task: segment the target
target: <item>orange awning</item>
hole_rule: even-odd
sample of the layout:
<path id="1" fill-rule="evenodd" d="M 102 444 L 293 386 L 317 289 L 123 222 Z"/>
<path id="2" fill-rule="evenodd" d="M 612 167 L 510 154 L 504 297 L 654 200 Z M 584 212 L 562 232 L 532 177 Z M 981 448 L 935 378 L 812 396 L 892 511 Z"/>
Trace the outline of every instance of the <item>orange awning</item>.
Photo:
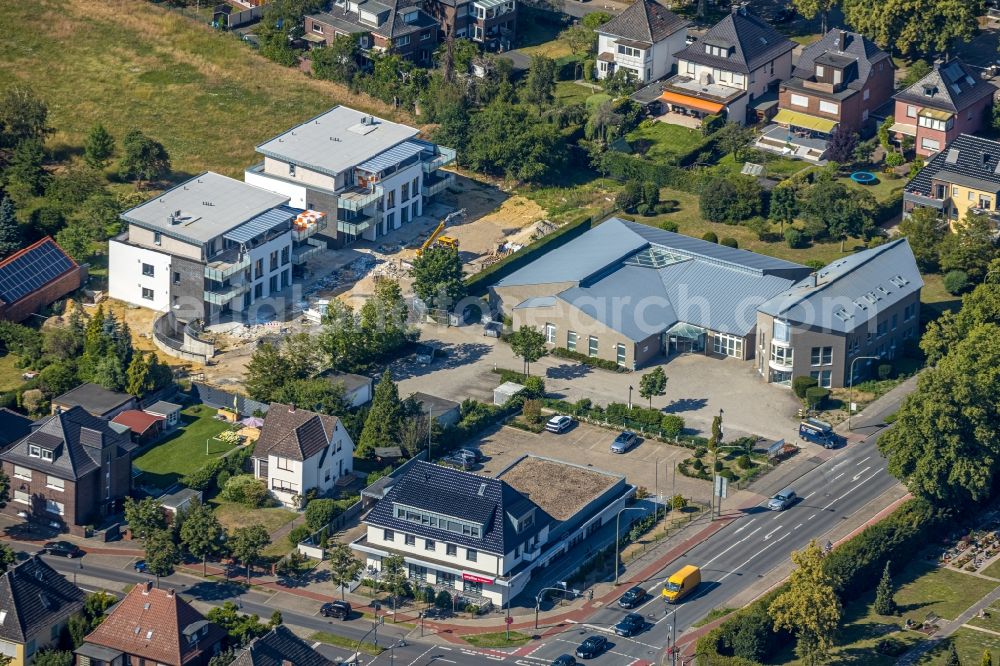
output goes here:
<path id="1" fill-rule="evenodd" d="M 711 102 L 694 97 L 680 94 L 669 91 L 664 91 L 659 98 L 666 102 L 710 113 L 717 114 L 723 110 L 724 105 L 720 103 Z"/>

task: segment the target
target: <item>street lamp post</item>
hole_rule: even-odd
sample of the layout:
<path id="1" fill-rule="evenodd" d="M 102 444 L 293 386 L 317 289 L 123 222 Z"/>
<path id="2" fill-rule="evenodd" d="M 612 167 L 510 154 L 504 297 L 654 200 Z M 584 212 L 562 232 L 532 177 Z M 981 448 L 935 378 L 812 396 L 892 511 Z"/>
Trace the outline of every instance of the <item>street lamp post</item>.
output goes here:
<path id="1" fill-rule="evenodd" d="M 546 587 L 541 589 L 536 596 L 535 619 L 534 627 L 537 631 L 539 624 L 539 615 L 541 599 L 545 592 L 550 591 L 560 591 L 565 595 L 566 592 L 572 592 L 575 596 L 580 592 L 576 589 L 572 590 L 568 590 L 566 583 L 562 583 L 562 587 Z"/>
<path id="2" fill-rule="evenodd" d="M 848 431 L 850 432 L 852 428 L 851 422 L 853 411 L 853 396 L 854 364 L 859 360 L 878 360 L 881 358 L 877 356 L 860 356 L 853 358 L 850 365 L 849 382 L 849 394 L 848 417 Z"/>
<path id="3" fill-rule="evenodd" d="M 633 386 L 629 385 L 628 409 L 631 410 L 632 408 L 632 398 Z"/>
<path id="4" fill-rule="evenodd" d="M 677 654 L 676 641 L 676 619 L 677 609 L 675 608 L 669 615 L 670 621 L 670 625 L 668 625 L 668 634 L 669 632 L 668 640 L 669 652 L 671 656 L 671 665 L 676 666 L 676 658 Z"/>
<path id="5" fill-rule="evenodd" d="M 619 564 L 620 544 L 620 514 L 625 511 L 643 511 L 643 509 L 635 507 L 624 507 L 617 512 L 616 517 L 616 546 L 615 569 L 616 567 L 615 576 L 615 586 L 619 585 L 619 572 L 620 568 Z"/>

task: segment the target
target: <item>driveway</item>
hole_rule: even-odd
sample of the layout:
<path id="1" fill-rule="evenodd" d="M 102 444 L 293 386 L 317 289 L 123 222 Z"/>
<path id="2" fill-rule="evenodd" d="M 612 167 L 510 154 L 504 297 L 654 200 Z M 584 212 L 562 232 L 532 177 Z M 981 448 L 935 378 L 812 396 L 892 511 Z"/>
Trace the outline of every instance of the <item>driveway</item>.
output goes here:
<path id="1" fill-rule="evenodd" d="M 652 407 L 683 417 L 690 432 L 705 434 L 710 430 L 712 418 L 723 408 L 727 440 L 750 433 L 773 439 L 797 437 L 799 402 L 787 388 L 766 384 L 756 373 L 751 362 L 691 355 L 664 359 L 662 366 L 668 378 L 666 395 L 653 399 Z M 402 396 L 421 391 L 459 402 L 469 397 L 492 403 L 492 390 L 501 383 L 493 367 L 521 370 L 523 361 L 514 357 L 508 345 L 484 336 L 479 326 L 451 327 L 423 326 L 421 340 L 438 342 L 449 356 L 430 366 L 421 366 L 407 360 L 394 364 L 391 369 Z M 649 404 L 638 395 L 639 376 L 652 370 L 652 366 L 633 373 L 614 373 L 548 356 L 531 365 L 532 374 L 545 376 L 548 395 L 570 401 L 588 398 L 598 404 L 628 401 L 631 385 L 633 405 Z"/>

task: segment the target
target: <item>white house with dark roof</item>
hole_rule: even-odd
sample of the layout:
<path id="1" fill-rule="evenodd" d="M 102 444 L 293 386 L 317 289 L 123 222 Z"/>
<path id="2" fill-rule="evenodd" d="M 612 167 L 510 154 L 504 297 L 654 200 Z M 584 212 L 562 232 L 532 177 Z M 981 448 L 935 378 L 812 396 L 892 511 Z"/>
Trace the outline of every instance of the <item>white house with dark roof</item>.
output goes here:
<path id="1" fill-rule="evenodd" d="M 312 488 L 322 494 L 333 490 L 339 480 L 352 472 L 353 441 L 345 428 L 338 418 L 278 403 L 271 403 L 252 455 L 254 476 L 264 481 L 271 493 L 286 506 L 300 508 L 303 495 Z"/>
<path id="2" fill-rule="evenodd" d="M 455 176 L 439 169 L 455 160 L 455 151 L 417 138 L 418 129 L 390 121 L 343 106 L 338 106 L 257 146 L 263 161 L 248 168 L 244 176 L 246 182 L 286 196 L 291 206 L 323 212 L 332 220 L 328 232 L 333 243 L 340 246 L 361 238 L 373 240 L 420 217 L 428 200 L 452 183 Z"/>
<path id="3" fill-rule="evenodd" d="M 446 591 L 468 603 L 503 605 L 521 593 L 536 572 L 590 537 L 595 550 L 603 546 L 595 536 L 604 524 L 614 521 L 617 512 L 635 492 L 622 476 L 592 468 L 535 456 L 522 456 L 492 478 L 420 461 L 413 462 L 402 475 L 395 477 L 365 519 L 367 534 L 351 543 L 351 547 L 365 557 L 368 567 L 378 573 L 386 556 L 402 555 L 408 577 L 413 583 Z"/>
<path id="4" fill-rule="evenodd" d="M 684 47 L 690 22 L 678 16 L 655 0 L 638 0 L 598 29 L 597 78 L 603 79 L 613 75 L 616 71 L 627 70 L 635 76 L 637 81 L 645 84 L 670 74 L 674 66 L 674 54 Z"/>
<path id="5" fill-rule="evenodd" d="M 666 82 L 660 99 L 669 109 L 697 117 L 726 112 L 729 121 L 744 124 L 754 107 L 754 102 L 769 93 L 774 94 L 774 85 L 790 77 L 792 69 L 792 54 L 795 44 L 766 22 L 750 13 L 743 6 L 734 6 L 732 12 L 715 25 L 701 38 L 674 55 L 678 64 L 677 74 Z"/>

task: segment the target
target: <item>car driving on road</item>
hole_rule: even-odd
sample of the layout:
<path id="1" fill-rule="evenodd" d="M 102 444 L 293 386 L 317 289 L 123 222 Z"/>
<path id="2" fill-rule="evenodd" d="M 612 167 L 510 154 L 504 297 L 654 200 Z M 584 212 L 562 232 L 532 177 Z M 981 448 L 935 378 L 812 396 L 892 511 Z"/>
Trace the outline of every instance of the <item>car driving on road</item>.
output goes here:
<path id="1" fill-rule="evenodd" d="M 638 437 L 635 433 L 628 431 L 622 431 L 615 439 L 610 448 L 611 453 L 615 453 L 622 454 L 626 452 L 638 443 Z"/>
<path id="2" fill-rule="evenodd" d="M 330 617 L 345 620 L 349 619 L 352 610 L 350 603 L 343 601 L 335 601 L 326 603 L 321 606 L 320 613 L 323 617 Z"/>
<path id="3" fill-rule="evenodd" d="M 608 647 L 608 641 L 604 636 L 596 635 L 592 635 L 584 640 L 574 653 L 576 657 L 584 659 L 589 659 L 597 657 L 605 651 Z"/>
<path id="4" fill-rule="evenodd" d="M 578 663 L 574 657 L 570 655 L 566 654 L 562 654 L 555 659 L 551 662 L 550 666 L 576 666 Z"/>
<path id="5" fill-rule="evenodd" d="M 646 622 L 642 615 L 635 613 L 629 613 L 623 617 L 621 621 L 612 628 L 617 636 L 630 637 L 641 632 L 646 627 Z"/>
<path id="6" fill-rule="evenodd" d="M 69 558 L 73 558 L 81 556 L 85 554 L 79 547 L 72 543 L 67 541 L 53 541 L 43 544 L 42 552 L 52 555 L 63 556 Z"/>
<path id="7" fill-rule="evenodd" d="M 630 588 L 622 595 L 618 601 L 618 605 L 622 608 L 630 609 L 635 607 L 646 597 L 646 590 L 639 586 L 635 586 Z"/>
<path id="8" fill-rule="evenodd" d="M 549 432 L 560 433 L 568 429 L 572 425 L 573 421 L 568 415 L 556 415 L 549 419 L 546 424 L 545 429 Z"/>
<path id="9" fill-rule="evenodd" d="M 767 506 L 769 510 L 776 511 L 782 511 L 793 505 L 798 499 L 798 497 L 792 488 L 786 488 L 775 495 L 769 500 Z"/>

